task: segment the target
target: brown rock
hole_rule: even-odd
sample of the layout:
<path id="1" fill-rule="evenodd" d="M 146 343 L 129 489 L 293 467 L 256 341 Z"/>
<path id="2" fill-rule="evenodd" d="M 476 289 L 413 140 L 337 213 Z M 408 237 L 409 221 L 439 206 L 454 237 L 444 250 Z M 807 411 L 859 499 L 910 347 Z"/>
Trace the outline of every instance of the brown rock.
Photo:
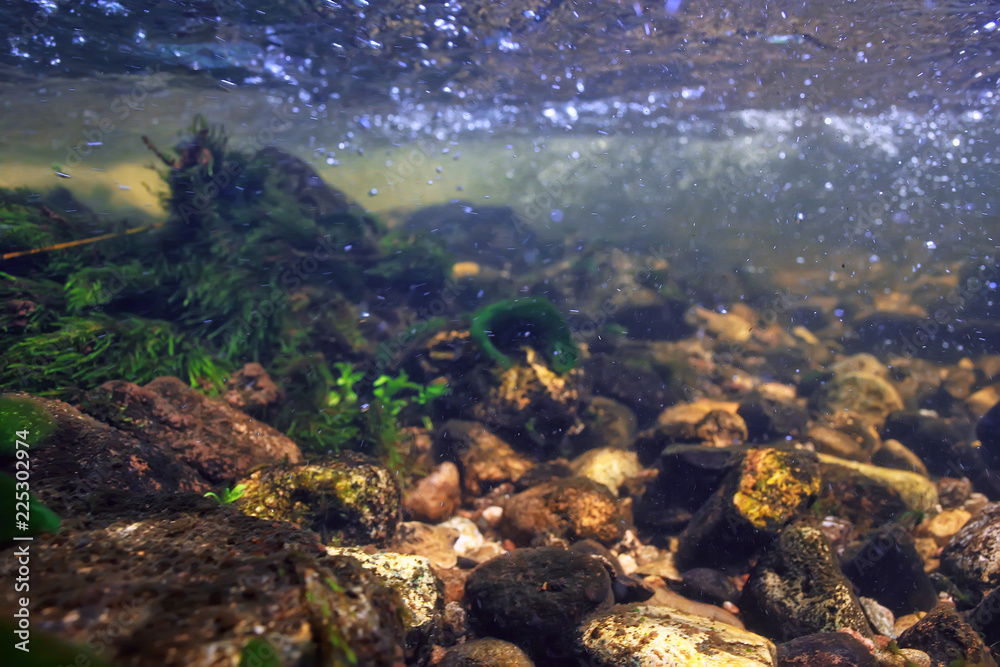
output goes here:
<path id="1" fill-rule="evenodd" d="M 435 568 L 446 569 L 455 567 L 457 563 L 457 555 L 454 549 L 454 545 L 459 536 L 458 530 L 441 526 L 434 526 L 424 523 L 411 521 L 402 523 L 398 526 L 393 546 L 393 550 L 399 553 L 423 556 L 429 560 Z"/>
<path id="2" fill-rule="evenodd" d="M 284 393 L 270 377 L 264 368 L 258 363 L 252 362 L 246 364 L 229 378 L 226 383 L 227 390 L 223 397 L 226 402 L 235 409 L 258 414 L 266 408 L 275 405 L 284 398 Z"/>
<path id="3" fill-rule="evenodd" d="M 252 418 L 221 401 L 207 397 L 173 377 L 160 377 L 143 387 L 121 380 L 105 383 L 87 395 L 83 402 L 83 411 L 145 442 L 155 442 L 171 453 L 182 463 L 194 469 L 210 486 L 230 483 L 243 476 L 252 468 L 263 463 L 299 463 L 304 459 L 296 444 L 273 428 Z"/>
<path id="4" fill-rule="evenodd" d="M 459 471 L 453 462 L 444 462 L 417 483 L 417 485 L 405 494 L 403 500 L 403 508 L 414 520 L 432 523 L 438 523 L 451 517 L 461 500 Z"/>
<path id="5" fill-rule="evenodd" d="M 86 514 L 74 517 L 58 535 L 32 543 L 31 564 L 41 576 L 31 578 L 30 613 L 33 622 L 60 637 L 77 643 L 100 642 L 101 658 L 117 665 L 159 665 L 170 667 L 197 665 L 236 665 L 250 638 L 267 638 L 286 665 L 312 663 L 322 654 L 330 663 L 391 667 L 403 659 L 403 630 L 400 599 L 351 557 L 329 557 L 314 534 L 285 524 L 256 519 L 191 493 L 136 502 L 130 495 L 116 498 Z M 17 604 L 13 585 L 0 589 L 0 613 L 10 618 Z"/>
<path id="6" fill-rule="evenodd" d="M 927 519 L 917 527 L 917 535 L 933 538 L 940 547 L 944 545 L 971 519 L 972 514 L 962 509 L 950 509 L 941 512 Z"/>
<path id="7" fill-rule="evenodd" d="M 452 420 L 443 425 L 435 447 L 439 454 L 459 464 L 462 477 L 462 485 L 466 492 L 478 496 L 493 487 L 505 482 L 515 482 L 533 467 L 533 462 L 517 452 L 507 443 L 476 422 Z"/>
<path id="8" fill-rule="evenodd" d="M 996 667 L 996 663 L 989 650 L 975 630 L 957 614 L 953 605 L 947 602 L 941 602 L 930 612 L 900 635 L 896 643 L 902 648 L 914 648 L 924 651 L 931 657 L 933 664 L 944 665 L 955 664 L 955 661 L 961 660 L 960 664 L 975 665 L 979 667 Z"/>
<path id="9" fill-rule="evenodd" d="M 620 501 L 603 485 L 583 477 L 572 477 L 539 484 L 511 498 L 506 504 L 500 528 L 502 533 L 519 545 L 527 545 L 533 541 L 548 538 L 584 539 L 588 538 L 607 543 L 619 539 L 631 522 L 631 517 L 626 505 Z"/>

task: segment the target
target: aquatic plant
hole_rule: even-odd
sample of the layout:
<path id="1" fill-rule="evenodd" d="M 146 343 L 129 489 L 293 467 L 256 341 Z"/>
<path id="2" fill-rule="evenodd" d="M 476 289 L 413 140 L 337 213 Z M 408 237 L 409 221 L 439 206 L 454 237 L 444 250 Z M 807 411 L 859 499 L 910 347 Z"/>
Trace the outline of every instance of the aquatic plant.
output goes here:
<path id="1" fill-rule="evenodd" d="M 14 455 L 18 448 L 16 440 L 20 439 L 33 447 L 43 444 L 56 428 L 55 420 L 49 412 L 29 398 L 7 394 L 2 394 L 0 398 L 0 434 L 0 454 Z"/>
<path id="2" fill-rule="evenodd" d="M 499 349 L 527 344 L 537 346 L 555 371 L 563 374 L 576 366 L 579 350 L 572 336 L 567 320 L 551 302 L 541 297 L 508 299 L 485 307 L 474 314 L 470 329 L 471 338 L 485 354 L 507 368 L 513 367 L 514 361 Z"/>
<path id="3" fill-rule="evenodd" d="M 231 489 L 227 487 L 222 490 L 221 496 L 213 491 L 205 493 L 204 497 L 212 498 L 222 505 L 230 505 L 242 498 L 248 488 L 246 484 L 241 483 Z"/>

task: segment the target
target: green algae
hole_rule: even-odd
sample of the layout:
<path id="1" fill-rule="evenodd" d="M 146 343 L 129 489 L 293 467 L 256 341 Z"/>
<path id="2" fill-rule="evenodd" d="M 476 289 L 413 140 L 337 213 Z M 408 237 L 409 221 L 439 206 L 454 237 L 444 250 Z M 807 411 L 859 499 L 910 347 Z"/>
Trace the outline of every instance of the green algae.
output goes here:
<path id="1" fill-rule="evenodd" d="M 502 347 L 509 347 L 519 342 L 533 343 L 536 338 L 540 341 L 540 348 L 551 367 L 559 373 L 564 373 L 575 367 L 579 354 L 579 349 L 573 339 L 567 320 L 551 302 L 541 297 L 508 299 L 485 307 L 474 314 L 470 330 L 471 337 L 485 354 L 506 368 L 511 368 L 514 364 L 513 360 L 498 348 L 494 341 L 499 341 Z"/>

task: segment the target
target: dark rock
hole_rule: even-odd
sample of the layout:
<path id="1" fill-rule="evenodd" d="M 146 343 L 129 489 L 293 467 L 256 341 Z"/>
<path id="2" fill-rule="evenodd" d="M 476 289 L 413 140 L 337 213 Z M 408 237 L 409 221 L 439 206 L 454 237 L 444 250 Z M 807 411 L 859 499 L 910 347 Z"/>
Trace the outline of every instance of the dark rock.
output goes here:
<path id="1" fill-rule="evenodd" d="M 759 548 L 769 543 L 785 524 L 793 520 L 808 504 L 820 489 L 820 470 L 814 455 L 804 451 L 791 452 L 774 449 L 753 449 L 746 453 L 739 467 L 732 471 L 717 491 L 695 514 L 679 538 L 679 547 L 674 559 L 680 568 L 703 566 L 714 567 L 735 565 L 749 557 Z"/>
<path id="2" fill-rule="evenodd" d="M 981 667 L 996 667 L 997 664 L 987 647 L 974 629 L 957 614 L 953 605 L 947 602 L 940 602 L 931 612 L 900 635 L 896 642 L 900 648 L 913 648 L 923 651 L 929 655 L 934 665 L 975 665 Z"/>
<path id="3" fill-rule="evenodd" d="M 142 387 L 122 380 L 109 382 L 88 393 L 82 404 L 83 411 L 145 442 L 156 442 L 169 451 L 181 462 L 195 469 L 209 485 L 229 484 L 244 475 L 257 464 L 282 462 L 297 463 L 302 461 L 302 455 L 295 443 L 267 424 L 257 421 L 221 401 L 210 398 L 172 377 L 160 377 Z"/>
<path id="4" fill-rule="evenodd" d="M 990 503 L 968 521 L 943 549 L 940 557 L 941 571 L 949 576 L 961 587 L 984 593 L 1000 585 L 1000 503 Z"/>
<path id="5" fill-rule="evenodd" d="M 660 375 L 649 368 L 649 364 L 633 365 L 619 358 L 606 355 L 596 355 L 584 363 L 584 368 L 593 385 L 593 394 L 610 398 L 626 406 L 634 412 L 640 426 L 656 418 L 666 406 L 676 402 L 677 398 L 672 393 L 668 382 Z"/>
<path id="6" fill-rule="evenodd" d="M 516 482 L 534 466 L 534 462 L 517 452 L 505 441 L 475 421 L 448 420 L 440 429 L 434 446 L 435 456 L 455 462 L 459 466 L 463 487 L 468 493 L 477 496 L 502 483 Z"/>
<path id="7" fill-rule="evenodd" d="M 945 509 L 961 508 L 971 495 L 972 491 L 972 483 L 966 478 L 962 478 L 958 479 L 950 477 L 942 477 L 937 482 L 939 498 L 942 506 Z"/>
<path id="8" fill-rule="evenodd" d="M 529 545 L 535 540 L 544 541 L 551 538 L 592 539 L 607 543 L 620 539 L 631 522 L 631 515 L 626 506 L 604 485 L 584 477 L 572 477 L 540 484 L 514 496 L 505 504 L 500 529 L 503 534 L 519 545 Z"/>
<path id="9" fill-rule="evenodd" d="M 695 445 L 672 445 L 663 450 L 657 463 L 658 476 L 647 488 L 646 492 L 637 503 L 635 509 L 636 522 L 641 525 L 656 526 L 660 524 L 660 516 L 668 507 L 681 507 L 691 512 L 698 510 L 720 486 L 725 478 L 742 460 L 745 450 L 741 448 L 714 448 Z"/>
<path id="10" fill-rule="evenodd" d="M 612 581 L 612 589 L 616 603 L 622 604 L 634 602 L 643 602 L 654 596 L 654 591 L 638 579 L 626 574 L 619 561 L 606 547 L 591 539 L 585 539 L 575 543 L 569 548 L 573 551 L 589 555 L 605 566 Z"/>
<path id="11" fill-rule="evenodd" d="M 735 604 L 739 599 L 740 591 L 733 580 L 723 572 L 715 569 L 701 567 L 691 569 L 682 573 L 682 581 L 678 583 L 668 581 L 671 589 L 690 599 L 711 604 L 720 605 L 724 602 L 731 602 Z"/>
<path id="12" fill-rule="evenodd" d="M 822 484 L 812 508 L 815 513 L 822 515 L 832 515 L 848 520 L 856 530 L 864 532 L 890 522 L 910 510 L 897 490 L 856 470 L 840 465 L 823 465 Z"/>
<path id="13" fill-rule="evenodd" d="M 916 550 L 913 539 L 908 530 L 902 524 L 892 524 L 875 531 L 859 544 L 847 550 L 842 558 L 842 568 L 844 573 L 857 588 L 858 594 L 874 599 L 892 611 L 897 617 L 917 611 L 928 611 L 938 603 L 937 592 L 925 571 L 923 560 Z"/>
<path id="14" fill-rule="evenodd" d="M 333 546 L 385 545 L 393 538 L 401 516 L 401 492 L 395 476 L 386 468 L 372 459 L 356 453 L 344 453 L 336 456 L 312 461 L 308 464 L 293 466 L 284 464 L 259 468 L 241 481 L 247 487 L 235 506 L 247 514 L 273 521 L 286 521 L 320 533 Z"/>
<path id="15" fill-rule="evenodd" d="M 449 649 L 437 667 L 535 667 L 535 663 L 515 644 L 497 639 L 484 638 L 473 640 Z"/>
<path id="16" fill-rule="evenodd" d="M 956 449 L 967 441 L 964 430 L 941 419 L 929 417 L 916 413 L 894 413 L 886 421 L 882 435 L 887 439 L 891 438 L 899 441 L 921 458 L 930 472 L 936 475 L 943 475 L 951 473 L 950 466 L 957 456 Z"/>
<path id="17" fill-rule="evenodd" d="M 981 443 L 980 452 L 985 463 L 992 468 L 1000 470 L 1000 403 L 997 403 L 983 415 L 976 427 L 976 436 Z"/>
<path id="18" fill-rule="evenodd" d="M 870 650 L 857 638 L 849 634 L 841 632 L 825 632 L 798 637 L 777 646 L 778 667 L 874 667 L 879 663 Z"/>
<path id="19" fill-rule="evenodd" d="M 985 596 L 976 607 L 965 615 L 965 619 L 975 632 L 979 634 L 987 645 L 994 647 L 1000 642 L 1000 586 Z"/>
<path id="20" fill-rule="evenodd" d="M 32 448 L 31 465 L 31 490 L 39 500 L 61 516 L 88 512 L 103 501 L 104 492 L 114 490 L 131 493 L 138 499 L 153 494 L 178 491 L 204 493 L 212 487 L 196 469 L 177 459 L 176 454 L 157 440 L 136 437 L 100 422 L 63 402 L 24 395 L 26 399 L 44 409 L 54 419 L 54 429 L 47 439 L 47 446 Z M 13 473 L 13 457 L 5 461 L 6 472 Z"/>
<path id="21" fill-rule="evenodd" d="M 58 535 L 32 543 L 31 565 L 45 575 L 31 578 L 30 608 L 33 623 L 67 640 L 101 646 L 101 657 L 117 665 L 153 664 L 174 667 L 215 664 L 237 664 L 248 641 L 261 635 L 272 641 L 284 664 L 312 664 L 320 657 L 328 664 L 353 664 L 390 667 L 403 659 L 403 633 L 400 598 L 351 557 L 329 557 L 315 534 L 284 524 L 253 518 L 195 494 L 138 498 L 120 493 L 85 515 L 74 517 Z M 0 612 L 9 618 L 17 604 L 13 585 L 0 590 Z M 13 548 L 0 553 L 2 562 L 13 561 Z"/>
<path id="22" fill-rule="evenodd" d="M 509 555 L 495 558 L 479 566 L 467 580 L 465 591 L 470 623 L 477 633 L 513 642 L 526 650 L 535 661 L 548 665 L 566 661 L 572 656 L 574 630 L 581 620 L 592 612 L 610 607 L 613 603 L 611 581 L 604 566 L 591 556 L 557 548 L 518 549 Z"/>
<path id="23" fill-rule="evenodd" d="M 828 541 L 819 529 L 801 521 L 784 529 L 773 546 L 761 559 L 751 572 L 743 591 L 739 605 L 748 628 L 770 637 L 793 638 L 821 632 L 830 632 L 844 628 L 852 629 L 867 637 L 874 636 L 864 612 L 847 579 L 841 572 Z"/>
<path id="24" fill-rule="evenodd" d="M 804 431 L 809 421 L 808 411 L 796 403 L 779 401 L 763 396 L 756 392 L 752 392 L 743 399 L 737 413 L 743 418 L 748 430 L 748 441 L 757 443 L 773 441 L 789 435 L 796 436 Z"/>

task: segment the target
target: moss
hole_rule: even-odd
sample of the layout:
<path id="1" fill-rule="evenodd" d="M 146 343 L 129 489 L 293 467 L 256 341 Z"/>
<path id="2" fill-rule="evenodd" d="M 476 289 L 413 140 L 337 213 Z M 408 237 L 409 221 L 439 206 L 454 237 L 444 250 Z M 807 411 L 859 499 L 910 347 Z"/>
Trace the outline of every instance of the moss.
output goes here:
<path id="1" fill-rule="evenodd" d="M 96 653 L 85 646 L 68 641 L 36 628 L 32 627 L 28 645 L 29 651 L 22 651 L 15 646 L 20 640 L 15 638 L 14 632 L 17 628 L 16 623 L 7 617 L 0 620 L 0 633 L 3 637 L 2 647 L 0 647 L 0 663 L 22 667 L 58 667 L 82 665 L 89 667 L 112 667 L 112 663 L 99 657 Z"/>
<path id="2" fill-rule="evenodd" d="M 501 301 L 481 309 L 474 315 L 470 329 L 471 337 L 485 354 L 507 368 L 513 367 L 513 361 L 501 350 L 528 343 L 540 348 L 553 369 L 561 373 L 571 370 L 576 364 L 580 352 L 572 337 L 567 320 L 549 300 L 539 297 Z"/>
<path id="3" fill-rule="evenodd" d="M 49 435 L 55 430 L 55 420 L 49 412 L 28 397 L 4 394 L 0 398 L 0 454 L 14 455 L 18 448 L 16 444 L 17 440 L 27 442 L 29 446 L 34 447 L 44 444 Z"/>

